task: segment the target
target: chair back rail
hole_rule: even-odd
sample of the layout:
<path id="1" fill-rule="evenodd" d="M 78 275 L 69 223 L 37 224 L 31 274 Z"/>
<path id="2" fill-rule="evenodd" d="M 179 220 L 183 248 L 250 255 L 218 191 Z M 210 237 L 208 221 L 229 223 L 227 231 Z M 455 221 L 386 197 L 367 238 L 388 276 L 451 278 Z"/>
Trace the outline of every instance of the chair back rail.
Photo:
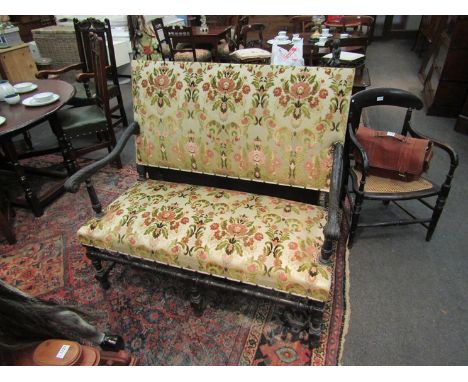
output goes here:
<path id="1" fill-rule="evenodd" d="M 263 48 L 264 45 L 263 40 L 263 33 L 265 29 L 265 25 L 261 23 L 252 23 L 254 24 L 249 24 L 242 26 L 240 33 L 240 37 L 245 49 L 246 48 L 252 48 L 254 47 Z M 254 38 L 250 37 L 255 34 Z"/>
<path id="2" fill-rule="evenodd" d="M 112 121 L 109 92 L 107 81 L 107 57 L 106 48 L 102 37 L 95 33 L 90 31 L 88 40 L 90 45 L 89 50 L 91 55 L 92 65 L 96 86 L 96 99 L 98 106 L 104 110 L 109 128 L 110 131 L 113 131 L 112 126 Z"/>
<path id="3" fill-rule="evenodd" d="M 83 72 L 92 72 L 92 57 L 90 49 L 89 33 L 93 32 L 107 42 L 107 49 L 105 53 L 106 66 L 110 66 L 110 70 L 112 73 L 112 79 L 117 78 L 115 54 L 110 23 L 107 18 L 103 21 L 93 18 L 88 18 L 80 21 L 76 18 L 73 20 L 80 58 L 83 64 Z"/>

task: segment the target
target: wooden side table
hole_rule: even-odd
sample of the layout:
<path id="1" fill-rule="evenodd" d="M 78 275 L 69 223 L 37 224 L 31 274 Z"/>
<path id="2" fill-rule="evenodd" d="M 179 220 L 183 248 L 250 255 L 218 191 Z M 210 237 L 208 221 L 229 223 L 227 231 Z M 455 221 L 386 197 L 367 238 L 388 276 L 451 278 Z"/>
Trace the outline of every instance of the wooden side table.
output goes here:
<path id="1" fill-rule="evenodd" d="M 3 49 L 0 49 L 0 73 L 2 78 L 6 79 L 13 84 L 15 83 L 27 81 L 32 81 L 36 79 L 35 75 L 37 71 L 36 65 L 32 57 L 28 44 L 22 44 Z"/>

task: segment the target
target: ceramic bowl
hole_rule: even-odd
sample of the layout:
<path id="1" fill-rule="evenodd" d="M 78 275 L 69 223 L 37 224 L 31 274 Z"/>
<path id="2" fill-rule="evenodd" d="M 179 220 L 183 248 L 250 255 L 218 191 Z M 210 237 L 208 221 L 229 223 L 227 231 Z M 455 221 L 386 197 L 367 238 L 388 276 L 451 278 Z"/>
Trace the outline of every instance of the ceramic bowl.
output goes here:
<path id="1" fill-rule="evenodd" d="M 42 92 L 44 93 L 39 93 L 33 96 L 34 101 L 39 103 L 46 102 L 52 99 L 54 94 L 55 93 L 49 92 Z"/>
<path id="2" fill-rule="evenodd" d="M 15 93 L 16 94 L 12 94 L 5 96 L 4 100 L 10 105 L 14 105 L 19 103 L 20 101 L 20 97 L 19 95 Z"/>
<path id="3" fill-rule="evenodd" d="M 15 90 L 20 91 L 26 91 L 30 89 L 33 85 L 33 83 L 29 82 L 22 82 L 24 83 L 19 83 L 14 85 Z"/>

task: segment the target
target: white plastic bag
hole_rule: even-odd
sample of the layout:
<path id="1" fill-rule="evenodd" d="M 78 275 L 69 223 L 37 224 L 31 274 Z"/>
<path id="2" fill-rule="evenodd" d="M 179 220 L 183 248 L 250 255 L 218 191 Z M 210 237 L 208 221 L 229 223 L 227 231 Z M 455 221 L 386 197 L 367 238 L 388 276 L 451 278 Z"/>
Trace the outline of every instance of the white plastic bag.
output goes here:
<path id="1" fill-rule="evenodd" d="M 292 47 L 288 50 L 285 49 L 276 44 L 276 42 L 273 42 L 272 49 L 271 64 L 274 65 L 304 66 L 303 51 L 303 39 L 294 42 Z"/>

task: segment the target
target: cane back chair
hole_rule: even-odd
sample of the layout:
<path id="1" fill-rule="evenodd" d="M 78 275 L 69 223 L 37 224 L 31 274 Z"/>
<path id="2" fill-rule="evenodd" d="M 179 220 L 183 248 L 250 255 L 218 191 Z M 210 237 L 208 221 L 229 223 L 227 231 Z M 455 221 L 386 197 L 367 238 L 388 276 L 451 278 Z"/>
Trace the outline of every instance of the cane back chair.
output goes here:
<path id="1" fill-rule="evenodd" d="M 351 223 L 349 245 L 352 245 L 356 233 L 356 229 L 360 227 L 381 227 L 395 225 L 422 224 L 427 230 L 426 241 L 430 241 L 440 217 L 450 190 L 454 172 L 458 164 L 458 155 L 452 148 L 445 144 L 430 138 L 414 130 L 411 124 L 412 109 L 420 110 L 423 106 L 422 101 L 413 94 L 403 90 L 390 88 L 375 88 L 362 91 L 354 95 L 351 100 L 350 115 L 348 128 L 349 156 L 357 155 L 362 158 L 363 168 L 362 172 L 348 164 L 349 173 L 352 183 L 348 193 L 351 204 Z M 441 184 L 430 180 L 428 174 L 413 181 L 396 180 L 369 174 L 369 164 L 367 154 L 356 138 L 356 132 L 360 125 L 362 112 L 365 108 L 377 106 L 395 106 L 406 110 L 401 135 L 429 139 L 432 143 L 435 151 L 442 151 L 449 155 L 450 163 L 444 180 Z M 364 200 L 382 201 L 387 206 L 391 201 L 411 218 L 387 221 L 368 223 L 359 223 L 362 207 Z M 431 217 L 419 218 L 399 202 L 405 200 L 417 200 L 432 211 Z M 435 205 L 431 204 L 426 198 L 437 196 Z M 373 128 L 377 126 L 367 126 Z"/>

